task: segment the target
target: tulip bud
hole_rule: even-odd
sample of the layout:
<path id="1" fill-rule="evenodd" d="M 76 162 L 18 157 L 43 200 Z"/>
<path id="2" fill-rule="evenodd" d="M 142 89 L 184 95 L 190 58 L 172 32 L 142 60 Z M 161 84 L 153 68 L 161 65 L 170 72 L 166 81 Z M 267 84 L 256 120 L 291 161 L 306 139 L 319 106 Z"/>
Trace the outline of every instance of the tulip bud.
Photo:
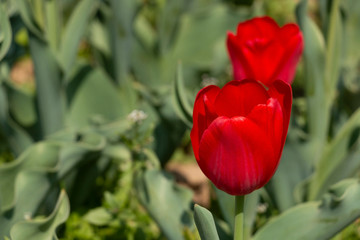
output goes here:
<path id="1" fill-rule="evenodd" d="M 268 17 L 263 17 L 252 19 L 238 24 L 236 36 L 232 33 L 228 33 L 227 44 L 228 52 L 232 62 L 234 76 L 234 80 L 255 79 L 268 86 L 274 81 L 279 79 L 288 83 L 292 83 L 295 73 L 296 67 L 303 50 L 303 37 L 301 32 L 296 24 L 287 24 L 280 28 L 272 18 Z"/>

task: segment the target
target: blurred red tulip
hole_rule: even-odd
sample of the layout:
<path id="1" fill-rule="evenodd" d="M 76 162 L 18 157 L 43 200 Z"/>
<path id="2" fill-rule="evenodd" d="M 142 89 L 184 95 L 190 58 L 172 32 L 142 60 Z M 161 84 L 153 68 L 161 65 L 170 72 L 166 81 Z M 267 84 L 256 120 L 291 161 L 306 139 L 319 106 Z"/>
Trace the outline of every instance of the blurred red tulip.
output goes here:
<path id="1" fill-rule="evenodd" d="M 278 80 L 272 83 L 267 91 L 259 82 L 252 80 L 232 81 L 226 84 L 222 89 L 213 85 L 203 88 L 197 95 L 195 102 L 193 114 L 193 127 L 190 135 L 195 156 L 200 167 L 206 176 L 220 189 L 232 195 L 245 195 L 265 185 L 274 174 L 278 165 L 287 134 L 292 102 L 292 91 L 290 85 L 282 81 Z"/>
<path id="2" fill-rule="evenodd" d="M 252 19 L 238 24 L 236 36 L 232 33 L 228 33 L 227 44 L 228 51 L 232 62 L 234 75 L 234 80 L 255 79 L 268 86 L 275 80 L 282 80 L 288 83 L 292 83 L 295 73 L 295 69 L 303 50 L 303 38 L 301 32 L 296 24 L 287 24 L 281 28 L 277 24 L 274 20 L 269 17 L 261 17 Z"/>

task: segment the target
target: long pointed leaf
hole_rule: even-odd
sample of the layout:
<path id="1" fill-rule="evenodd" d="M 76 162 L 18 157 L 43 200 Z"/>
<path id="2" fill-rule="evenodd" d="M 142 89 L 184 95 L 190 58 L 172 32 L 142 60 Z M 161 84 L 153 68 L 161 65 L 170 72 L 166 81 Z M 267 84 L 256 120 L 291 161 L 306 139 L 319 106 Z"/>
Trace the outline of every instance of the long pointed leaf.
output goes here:
<path id="1" fill-rule="evenodd" d="M 33 9 L 30 4 L 29 1 L 23 0 L 15 0 L 16 6 L 17 7 L 21 17 L 26 26 L 32 34 L 36 35 L 37 37 L 38 38 L 44 40 L 43 32 L 41 28 L 39 26 L 34 16 L 34 14 L 32 10 Z"/>
<path id="2" fill-rule="evenodd" d="M 20 222 L 15 225 L 11 230 L 11 238 L 14 240 L 41 240 L 56 239 L 56 234 L 55 229 L 61 224 L 65 222 L 69 215 L 70 211 L 70 205 L 69 200 L 65 192 L 66 191 L 62 191 L 60 195 L 57 203 L 51 215 L 43 219 L 33 220 Z"/>
<path id="3" fill-rule="evenodd" d="M 71 69 L 75 61 L 77 54 L 80 41 L 84 34 L 89 21 L 98 6 L 99 2 L 98 0 L 83 0 L 78 3 L 71 16 L 66 26 L 65 31 L 62 38 L 60 50 L 59 55 L 59 60 L 65 72 L 68 73 Z"/>
<path id="4" fill-rule="evenodd" d="M 325 42 L 322 33 L 313 21 L 307 14 L 307 0 L 302 0 L 297 6 L 296 11 L 297 19 L 304 36 L 304 52 L 303 54 L 305 70 L 304 78 L 305 82 L 305 89 L 307 104 L 307 119 L 311 143 L 309 145 L 311 148 L 312 154 L 310 154 L 312 162 L 317 162 L 322 149 L 326 141 L 328 132 L 330 108 L 329 107 L 329 102 L 327 99 L 327 94 L 325 90 L 326 82 L 324 78 L 325 60 Z"/>
<path id="5" fill-rule="evenodd" d="M 0 61 L 4 57 L 10 47 L 12 39 L 12 32 L 10 23 L 6 12 L 2 4 L 0 4 Z"/>
<path id="6" fill-rule="evenodd" d="M 349 152 L 349 144 L 351 140 L 353 134 L 360 126 L 360 109 L 355 112 L 342 128 L 341 128 L 336 136 L 328 145 L 325 149 L 324 153 L 319 163 L 318 168 L 319 170 L 315 172 L 312 182 L 310 186 L 310 198 L 315 199 L 319 198 L 331 185 L 335 183 L 332 178 L 332 174 L 343 164 L 348 164 L 343 161 Z"/>
<path id="7" fill-rule="evenodd" d="M 322 201 L 309 202 L 295 206 L 272 220 L 259 230 L 254 237 L 253 240 L 281 239 L 302 240 L 303 239 L 310 240 L 329 239 L 351 223 L 360 216 L 359 200 L 360 198 L 360 182 L 356 179 L 347 179 L 333 186 L 330 192 L 325 195 Z"/>
<path id="8" fill-rule="evenodd" d="M 178 65 L 174 86 L 174 90 L 172 94 L 173 96 L 173 102 L 175 111 L 188 127 L 192 128 L 192 109 L 190 105 L 186 96 L 186 90 L 185 90 L 183 77 L 181 63 L 178 64 Z"/>
<path id="9" fill-rule="evenodd" d="M 29 33 L 30 48 L 33 58 L 35 71 L 37 96 L 37 103 L 39 114 L 39 121 L 40 121 L 42 137 L 49 135 L 62 128 L 64 119 L 64 94 L 61 83 L 62 73 L 54 55 L 47 44 L 34 35 Z"/>
<path id="10" fill-rule="evenodd" d="M 204 208 L 198 205 L 195 205 L 194 211 L 194 215 L 195 221 L 197 227 L 202 240 L 219 240 L 219 237 L 217 232 L 215 223 L 213 218 L 211 212 Z"/>

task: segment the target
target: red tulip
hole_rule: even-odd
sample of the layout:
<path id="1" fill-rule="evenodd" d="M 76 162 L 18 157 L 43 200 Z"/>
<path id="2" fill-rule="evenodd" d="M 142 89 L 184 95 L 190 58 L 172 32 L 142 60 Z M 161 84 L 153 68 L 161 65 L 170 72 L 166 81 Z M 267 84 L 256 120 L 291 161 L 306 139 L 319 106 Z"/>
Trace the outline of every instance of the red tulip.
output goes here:
<path id="1" fill-rule="evenodd" d="M 292 102 L 292 91 L 290 85 L 282 81 L 278 80 L 272 83 L 267 90 L 259 82 L 252 80 L 232 81 L 226 84 L 222 89 L 213 85 L 205 87 L 197 94 L 193 112 L 193 127 L 190 134 L 194 154 L 200 167 L 206 176 L 220 189 L 232 195 L 245 195 L 265 185 L 275 172 L 279 162 L 287 134 Z"/>
<path id="2" fill-rule="evenodd" d="M 255 79 L 268 86 L 274 81 L 279 79 L 289 83 L 293 81 L 295 70 L 303 49 L 303 38 L 301 32 L 296 24 L 287 24 L 281 28 L 277 25 L 275 21 L 269 17 L 261 17 L 252 19 L 238 24 L 236 36 L 232 33 L 228 33 L 227 44 L 228 51 L 232 62 L 234 75 L 234 80 Z"/>

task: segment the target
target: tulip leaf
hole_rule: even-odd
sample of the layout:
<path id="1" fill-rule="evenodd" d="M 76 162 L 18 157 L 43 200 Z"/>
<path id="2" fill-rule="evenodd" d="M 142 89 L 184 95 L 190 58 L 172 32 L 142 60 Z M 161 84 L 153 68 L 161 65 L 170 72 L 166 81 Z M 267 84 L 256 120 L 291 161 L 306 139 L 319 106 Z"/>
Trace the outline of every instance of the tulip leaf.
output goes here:
<path id="1" fill-rule="evenodd" d="M 154 135 L 156 140 L 155 151 L 160 161 L 163 166 L 165 165 L 166 161 L 168 161 L 174 152 L 178 147 L 185 132 L 186 127 L 182 120 L 177 117 L 174 109 L 171 95 L 166 96 L 168 97 L 164 97 L 164 104 L 160 110 L 160 115 L 163 116 L 158 124 L 155 129 Z"/>
<path id="2" fill-rule="evenodd" d="M 37 22 L 33 12 L 33 9 L 29 1 L 25 0 L 16 0 L 14 1 L 22 19 L 26 26 L 29 31 L 38 38 L 44 41 L 44 38 L 43 31 Z"/>
<path id="3" fill-rule="evenodd" d="M 159 226 L 164 235 L 169 239 L 174 240 L 184 240 L 182 232 L 184 226 L 188 227 L 188 228 L 193 226 L 193 222 L 190 209 L 190 204 L 192 196 L 191 191 L 176 185 L 164 172 L 157 170 L 148 170 L 139 176 L 136 182 L 136 187 L 138 191 L 140 201 Z"/>
<path id="4" fill-rule="evenodd" d="M 32 140 L 28 134 L 21 128 L 9 117 L 8 108 L 9 107 L 6 92 L 2 82 L 0 82 L 0 127 L 2 132 L 6 137 L 9 145 L 13 153 L 17 156 L 25 150 L 32 142 Z"/>
<path id="5" fill-rule="evenodd" d="M 360 196 L 360 184 L 358 179 L 348 179 L 342 181 L 331 187 L 328 193 L 324 194 L 322 201 L 313 201 L 301 204 L 291 208 L 280 215 L 271 220 L 256 233 L 253 240 L 274 239 L 287 239 L 298 240 L 305 239 L 309 240 L 330 239 L 360 216 L 360 210 L 358 204 Z"/>
<path id="6" fill-rule="evenodd" d="M 102 226 L 107 224 L 112 220 L 112 216 L 106 209 L 102 207 L 98 207 L 89 211 L 84 217 L 85 220 L 94 225 L 98 226 Z"/>
<path id="7" fill-rule="evenodd" d="M 14 161 L 0 166 L 0 236 L 8 236 L 13 225 L 23 220 L 27 216 L 31 218 L 36 214 L 40 206 L 44 208 L 43 204 L 44 200 L 48 197 L 50 190 L 56 190 L 53 184 L 57 181 L 56 176 L 56 171 L 59 158 L 59 148 L 57 144 L 47 143 L 39 143 L 26 150 L 23 154 Z"/>
<path id="8" fill-rule="evenodd" d="M 116 0 L 110 0 L 110 7 L 111 7 L 108 20 L 110 40 L 111 49 L 113 49 L 112 60 L 112 74 L 115 81 L 123 88 L 130 84 L 127 76 L 129 72 L 131 53 L 132 41 L 133 43 L 132 28 L 133 20 L 134 20 L 137 8 L 138 3 L 137 1 L 129 0 L 118 1 Z M 132 91 L 132 88 L 129 88 L 129 91 Z"/>
<path id="9" fill-rule="evenodd" d="M 9 101 L 9 109 L 12 114 L 13 115 L 15 120 L 21 124 L 23 126 L 30 126 L 36 123 L 37 118 L 36 113 L 33 94 L 24 91 L 18 88 L 14 85 L 9 82 L 6 82 Z"/>
<path id="10" fill-rule="evenodd" d="M 272 194 L 275 201 L 275 204 L 280 211 L 282 212 L 294 206 L 297 202 L 294 192 L 297 186 L 303 181 L 308 178 L 311 173 L 310 167 L 305 160 L 307 156 L 304 156 L 304 146 L 298 142 L 294 142 L 288 139 L 285 146 L 283 150 L 282 157 L 279 164 L 278 168 L 276 172 L 266 187 L 269 189 Z"/>
<path id="11" fill-rule="evenodd" d="M 78 46 L 82 37 L 85 34 L 86 28 L 91 17 L 94 14 L 99 2 L 98 0 L 83 0 L 78 3 L 73 11 L 67 24 L 62 38 L 61 45 L 59 53 L 59 60 L 65 72 L 68 73 L 72 68 L 75 62 L 78 50 Z"/>
<path id="12" fill-rule="evenodd" d="M 4 8 L 3 4 L 0 4 L 0 60 L 2 60 L 6 54 L 9 49 L 11 45 L 12 37 L 12 33 L 11 26 L 9 21 L 8 16 Z"/>
<path id="13" fill-rule="evenodd" d="M 218 67 L 219 61 L 221 66 L 225 67 L 225 64 L 228 64 L 225 40 L 227 31 L 231 30 L 235 30 L 239 21 L 244 20 L 246 16 L 240 11 L 235 11 L 231 9 L 225 4 L 213 1 L 213 3 L 205 2 L 207 3 L 197 2 L 198 6 L 194 3 L 195 7 L 184 14 L 174 49 L 173 53 L 175 60 L 181 60 L 185 64 L 189 64 L 204 68 L 207 68 L 211 66 Z M 216 54 L 216 50 L 220 50 L 221 56 Z M 219 42 L 220 49 L 216 48 Z"/>
<path id="14" fill-rule="evenodd" d="M 246 217 L 244 223 L 244 228 L 245 234 L 244 232 L 245 239 L 249 239 L 251 235 L 255 219 L 257 212 L 257 208 L 259 201 L 259 191 L 257 190 L 245 196 L 245 204 L 244 209 Z M 214 187 L 215 191 L 222 214 L 225 220 L 229 225 L 232 233 L 234 232 L 235 204 L 235 197 Z"/>
<path id="15" fill-rule="evenodd" d="M 338 132 L 334 139 L 327 145 L 321 158 L 318 167 L 318 171 L 315 171 L 310 187 L 309 195 L 310 199 L 316 199 L 320 197 L 330 186 L 336 182 L 340 176 L 334 175 L 339 169 L 343 165 L 348 165 L 352 158 L 346 158 L 348 155 L 352 147 L 351 142 L 354 136 L 358 138 L 357 133 L 360 127 L 360 109 L 353 113 L 353 114 L 350 118 L 342 127 Z M 359 167 L 358 163 L 352 166 L 357 168 Z M 343 160 L 347 159 L 347 161 Z"/>
<path id="16" fill-rule="evenodd" d="M 113 80 L 116 82 L 119 87 L 119 95 L 122 101 L 127 103 L 123 105 L 124 110 L 129 113 L 135 108 L 136 98 L 136 93 L 133 86 L 133 79 L 130 73 L 131 52 L 132 46 L 135 41 L 132 28 L 133 22 L 137 13 L 139 2 L 131 0 L 124 0 L 120 1 L 116 0 L 110 0 L 110 7 L 106 24 L 108 25 L 109 41 L 109 45 L 113 51 L 110 56 L 109 63 L 110 67 L 108 67 Z"/>
<path id="17" fill-rule="evenodd" d="M 176 38 L 181 17 L 190 1 L 189 0 L 181 1 L 173 0 L 169 0 L 165 2 L 165 3 L 159 14 L 159 16 L 157 19 L 158 31 L 160 50 L 160 54 L 162 55 L 171 48 Z"/>
<path id="18" fill-rule="evenodd" d="M 231 230 L 234 231 L 234 222 L 235 214 L 234 216 L 235 210 L 235 197 L 225 192 L 220 190 L 214 186 L 214 189 L 216 194 L 220 209 L 225 221 L 229 224 Z"/>
<path id="19" fill-rule="evenodd" d="M 163 91 L 168 88 L 168 83 L 173 79 L 174 75 L 173 75 L 176 70 L 176 61 L 169 54 L 159 57 L 152 53 L 152 49 L 147 49 L 143 47 L 139 41 L 135 41 L 132 43 L 131 62 L 132 67 L 133 65 L 135 75 L 139 82 L 148 88 L 147 91 L 150 92 L 159 92 Z M 145 62 L 148 64 L 143 64 Z"/>
<path id="20" fill-rule="evenodd" d="M 0 165 L 0 210 L 7 210 L 11 208 L 16 201 L 15 190 L 16 179 L 19 173 L 25 170 L 32 170 L 36 168 L 41 168 L 45 170 L 50 170 L 54 168 L 57 164 L 59 151 L 58 146 L 48 143 L 39 143 L 26 150 L 25 152 L 14 161 L 8 164 Z"/>
<path id="21" fill-rule="evenodd" d="M 331 9 L 327 34 L 326 56 L 326 60 L 324 78 L 326 82 L 325 88 L 327 95 L 328 93 L 327 100 L 331 103 L 335 100 L 336 89 L 340 74 L 340 69 L 342 57 L 342 34 L 343 36 L 342 27 L 340 7 L 340 0 L 334 0 L 331 5 Z"/>
<path id="22" fill-rule="evenodd" d="M 69 215 L 70 211 L 70 204 L 65 191 L 62 191 L 58 199 L 58 201 L 52 213 L 48 217 L 44 218 L 25 221 L 20 222 L 14 225 L 11 230 L 11 239 L 16 240 L 40 240 L 57 239 L 55 231 L 57 227 L 61 224 L 65 222 Z"/>
<path id="23" fill-rule="evenodd" d="M 312 19 L 307 14 L 307 0 L 302 0 L 298 5 L 296 10 L 297 19 L 304 36 L 304 50 L 303 54 L 304 64 L 304 70 L 305 89 L 307 104 L 307 121 L 311 143 L 309 145 L 313 154 L 311 154 L 313 162 L 317 162 L 322 149 L 326 141 L 328 132 L 330 108 L 326 93 L 326 80 L 324 79 L 325 59 L 325 42 L 322 33 Z"/>
<path id="24" fill-rule="evenodd" d="M 186 95 L 186 91 L 184 86 L 184 82 L 182 72 L 182 67 L 180 62 L 178 66 L 175 80 L 173 96 L 173 103 L 176 114 L 177 113 L 181 120 L 183 120 L 186 125 L 190 128 L 192 127 L 192 110 L 191 106 L 190 106 Z"/>
<path id="25" fill-rule="evenodd" d="M 102 71 L 98 69 L 90 70 L 85 73 L 81 73 L 83 69 L 79 69 L 79 73 L 68 87 L 68 101 L 70 105 L 69 110 L 69 122 L 74 126 L 80 127 L 88 124 L 90 120 L 95 117 L 101 118 L 108 121 L 117 119 L 117 118 L 125 115 L 122 105 L 127 103 L 122 102 L 114 84 Z"/>
<path id="26" fill-rule="evenodd" d="M 47 136 L 57 131 L 63 127 L 64 119 L 64 94 L 61 83 L 62 73 L 59 65 L 49 46 L 42 40 L 30 32 L 29 37 L 30 50 L 33 58 L 36 81 L 37 100 L 38 118 L 40 122 L 42 138 L 43 137 Z"/>
<path id="27" fill-rule="evenodd" d="M 210 211 L 196 204 L 194 208 L 194 216 L 195 222 L 201 238 L 203 240 L 219 240 L 219 237 L 217 232 L 215 223 L 212 215 Z"/>
<path id="28" fill-rule="evenodd" d="M 63 178 L 72 171 L 74 171 L 79 164 L 93 160 L 93 156 L 98 156 L 100 152 L 104 149 L 106 141 L 104 137 L 94 133 L 74 133 L 72 140 L 63 140 L 61 153 L 59 161 L 59 168 L 58 175 L 59 179 Z M 82 139 L 76 142 L 76 137 L 80 137 Z M 51 139 L 51 140 L 56 142 L 55 138 L 59 138 L 58 136 Z"/>
<path id="29" fill-rule="evenodd" d="M 351 91 L 355 89 L 360 90 L 360 80 L 358 77 L 358 70 L 357 66 L 360 61 L 360 49 L 356 46 L 358 46 L 358 39 L 360 39 L 360 30 L 358 24 L 360 21 L 360 1 L 343 0 L 341 3 L 342 9 L 345 16 L 343 19 L 344 21 L 344 35 L 343 39 L 344 43 L 343 45 L 345 54 L 344 65 L 343 63 L 344 70 L 342 73 L 344 77 L 344 83 L 347 88 Z M 359 101 L 354 100 L 355 103 Z"/>

